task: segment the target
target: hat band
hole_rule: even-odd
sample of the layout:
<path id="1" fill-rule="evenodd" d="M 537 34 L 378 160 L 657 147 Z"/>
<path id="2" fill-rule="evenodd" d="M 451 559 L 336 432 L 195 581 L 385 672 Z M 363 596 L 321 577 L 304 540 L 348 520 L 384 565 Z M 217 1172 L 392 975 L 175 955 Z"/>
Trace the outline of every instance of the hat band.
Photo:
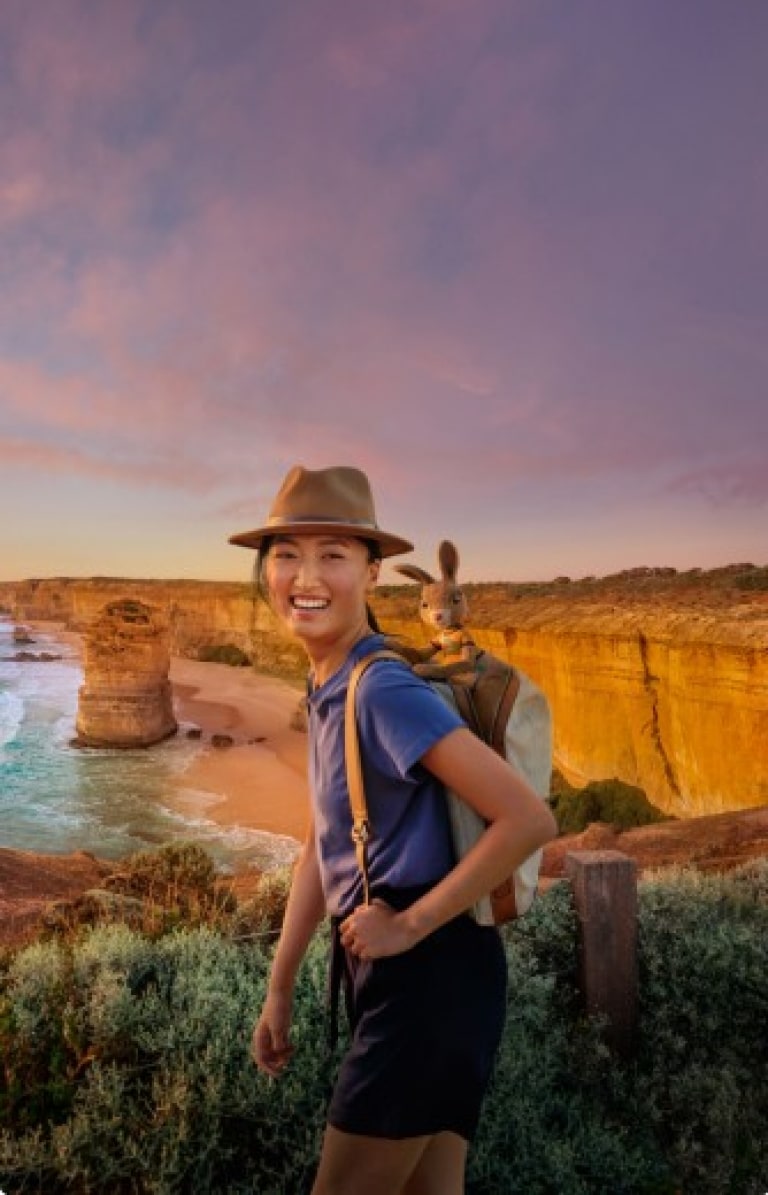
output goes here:
<path id="1" fill-rule="evenodd" d="M 299 519 L 288 516 L 273 516 L 268 519 L 268 527 L 290 526 L 288 527 L 312 526 L 319 524 L 326 524 L 330 526 L 353 526 L 379 533 L 379 527 L 371 521 L 346 518 L 335 519 L 321 516 Z"/>

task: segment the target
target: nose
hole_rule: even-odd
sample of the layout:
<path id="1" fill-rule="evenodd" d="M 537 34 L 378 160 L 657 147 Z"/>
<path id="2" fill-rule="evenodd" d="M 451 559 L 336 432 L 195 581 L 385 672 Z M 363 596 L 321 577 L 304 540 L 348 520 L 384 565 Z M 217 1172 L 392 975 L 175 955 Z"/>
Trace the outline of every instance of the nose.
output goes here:
<path id="1" fill-rule="evenodd" d="M 319 571 L 317 562 L 313 556 L 301 556 L 297 563 L 295 583 L 302 588 L 310 588 L 312 584 L 316 579 Z"/>

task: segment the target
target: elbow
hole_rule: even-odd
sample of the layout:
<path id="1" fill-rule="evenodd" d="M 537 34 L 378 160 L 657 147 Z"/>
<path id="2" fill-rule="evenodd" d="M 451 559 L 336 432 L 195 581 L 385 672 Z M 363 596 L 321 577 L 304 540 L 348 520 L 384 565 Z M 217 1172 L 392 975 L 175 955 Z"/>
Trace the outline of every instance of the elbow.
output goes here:
<path id="1" fill-rule="evenodd" d="M 556 838 L 559 832 L 559 828 L 550 807 L 547 802 L 537 799 L 535 806 L 531 808 L 527 825 L 528 837 L 531 853 L 544 847 L 547 843 Z"/>
<path id="2" fill-rule="evenodd" d="M 538 797 L 529 805 L 524 818 L 516 817 L 501 820 L 505 823 L 505 828 L 509 854 L 516 858 L 515 867 L 521 859 L 526 859 L 558 836 L 559 829 L 549 805 Z"/>
<path id="3" fill-rule="evenodd" d="M 559 828 L 556 820 L 551 808 L 547 802 L 542 801 L 540 805 L 540 833 L 541 837 L 539 845 L 542 847 L 559 835 Z"/>

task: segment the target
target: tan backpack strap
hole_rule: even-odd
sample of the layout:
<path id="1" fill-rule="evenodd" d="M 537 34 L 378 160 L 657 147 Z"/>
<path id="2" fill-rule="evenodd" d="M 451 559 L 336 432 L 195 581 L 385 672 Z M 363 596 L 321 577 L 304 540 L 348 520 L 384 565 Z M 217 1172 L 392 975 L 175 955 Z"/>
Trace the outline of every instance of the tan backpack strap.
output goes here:
<path id="1" fill-rule="evenodd" d="M 473 732 L 496 751 L 502 758 L 506 758 L 506 728 L 520 688 L 520 676 L 514 668 L 494 660 L 492 667 L 486 667 L 467 683 L 459 676 L 447 679 L 460 716 Z"/>
<path id="2" fill-rule="evenodd" d="M 371 836 L 371 829 L 364 786 L 357 725 L 356 704 L 356 694 L 361 677 L 370 665 L 379 659 L 392 659 L 404 663 L 402 656 L 393 651 L 379 650 L 361 659 L 352 669 L 348 683 L 345 707 L 345 762 L 348 790 L 353 822 L 351 836 L 354 843 L 358 866 L 362 875 L 364 904 L 368 904 L 370 894 L 368 869 L 367 846 Z"/>
<path id="3" fill-rule="evenodd" d="M 490 745 L 502 758 L 506 758 L 506 751 L 505 734 L 507 725 L 520 689 L 520 677 L 516 670 L 512 670 L 506 687 L 499 702 L 492 728 Z"/>

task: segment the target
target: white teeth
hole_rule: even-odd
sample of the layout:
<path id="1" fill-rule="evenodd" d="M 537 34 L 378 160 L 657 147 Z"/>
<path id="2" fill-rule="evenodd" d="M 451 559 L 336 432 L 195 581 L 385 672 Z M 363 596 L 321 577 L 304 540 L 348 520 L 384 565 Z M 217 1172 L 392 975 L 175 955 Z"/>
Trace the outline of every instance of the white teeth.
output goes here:
<path id="1" fill-rule="evenodd" d="M 321 599 L 314 599 L 294 597 L 292 603 L 297 609 L 315 610 L 324 609 L 329 605 L 328 601 Z"/>

